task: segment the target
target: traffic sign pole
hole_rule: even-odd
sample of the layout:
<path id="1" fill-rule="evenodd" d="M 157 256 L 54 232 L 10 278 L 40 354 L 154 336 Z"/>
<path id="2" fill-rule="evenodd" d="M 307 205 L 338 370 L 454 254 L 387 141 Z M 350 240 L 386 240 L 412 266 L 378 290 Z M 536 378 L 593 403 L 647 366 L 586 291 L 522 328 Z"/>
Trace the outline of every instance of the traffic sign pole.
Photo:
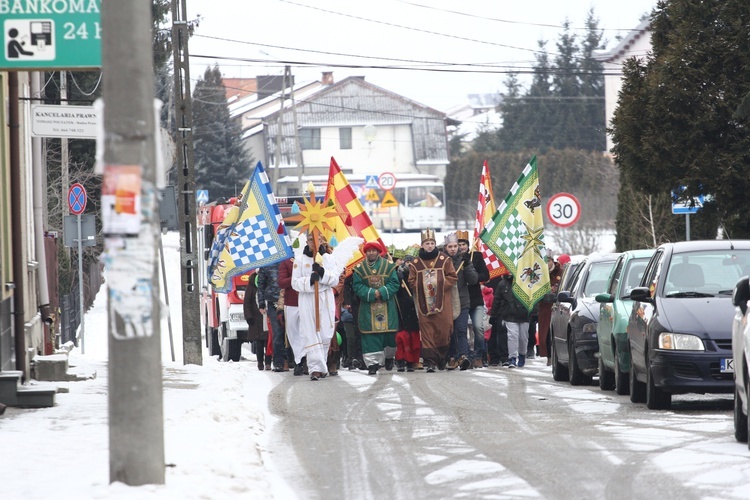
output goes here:
<path id="1" fill-rule="evenodd" d="M 70 186 L 68 193 L 68 204 L 70 212 L 76 216 L 77 222 L 77 232 L 78 268 L 79 294 L 80 334 L 80 339 L 81 353 L 85 355 L 85 327 L 84 314 L 85 310 L 84 303 L 83 283 L 82 242 L 83 239 L 81 215 L 85 210 L 87 202 L 87 194 L 84 186 L 79 183 L 75 183 Z"/>
<path id="2" fill-rule="evenodd" d="M 83 281 L 82 248 L 82 241 L 83 237 L 82 232 L 81 213 L 76 214 L 77 222 L 77 238 L 78 260 L 78 270 L 79 292 L 80 330 L 80 337 L 81 353 L 85 355 L 85 339 L 84 302 Z"/>

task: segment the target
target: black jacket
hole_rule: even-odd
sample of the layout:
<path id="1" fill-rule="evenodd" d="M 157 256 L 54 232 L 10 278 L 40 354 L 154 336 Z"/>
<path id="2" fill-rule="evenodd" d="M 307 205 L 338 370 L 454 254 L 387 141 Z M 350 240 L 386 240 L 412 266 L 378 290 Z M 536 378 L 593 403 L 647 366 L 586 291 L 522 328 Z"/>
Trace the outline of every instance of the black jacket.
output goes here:
<path id="1" fill-rule="evenodd" d="M 494 293 L 494 297 L 492 307 L 490 312 L 490 316 L 499 318 L 503 321 L 517 323 L 529 322 L 531 315 L 524 305 L 516 298 L 512 291 L 513 283 L 513 277 L 510 275 L 505 275 L 500 280 Z"/>
<path id="2" fill-rule="evenodd" d="M 484 300 L 483 298 L 480 284 L 489 280 L 489 271 L 484 260 L 482 252 L 474 251 L 472 255 L 472 264 L 478 275 L 478 284 L 468 285 L 470 304 L 469 306 L 470 310 L 480 306 L 484 308 Z"/>

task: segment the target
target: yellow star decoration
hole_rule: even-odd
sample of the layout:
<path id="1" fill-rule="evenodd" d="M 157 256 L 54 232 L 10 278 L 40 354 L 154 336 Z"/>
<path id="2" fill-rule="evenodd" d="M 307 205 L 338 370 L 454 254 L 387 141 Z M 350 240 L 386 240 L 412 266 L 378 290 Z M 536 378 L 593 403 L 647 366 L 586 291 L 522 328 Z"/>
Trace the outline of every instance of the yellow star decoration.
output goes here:
<path id="1" fill-rule="evenodd" d="M 520 237 L 525 241 L 524 248 L 519 257 L 525 255 L 529 250 L 533 250 L 536 255 L 542 258 L 541 252 L 539 251 L 539 247 L 545 245 L 541 239 L 544 230 L 543 226 L 537 229 L 532 229 L 524 222 L 527 233 Z"/>
<path id="2" fill-rule="evenodd" d="M 284 217 L 285 221 L 296 222 L 295 228 L 303 232 L 307 232 L 313 235 L 315 248 L 318 248 L 319 236 L 327 230 L 332 231 L 334 227 L 334 223 L 328 220 L 339 216 L 346 216 L 347 214 L 335 210 L 335 206 L 327 204 L 325 200 L 321 203 L 318 203 L 315 195 L 313 184 L 309 182 L 308 187 L 309 199 L 304 199 L 304 206 L 300 207 L 300 211 L 298 215 Z"/>

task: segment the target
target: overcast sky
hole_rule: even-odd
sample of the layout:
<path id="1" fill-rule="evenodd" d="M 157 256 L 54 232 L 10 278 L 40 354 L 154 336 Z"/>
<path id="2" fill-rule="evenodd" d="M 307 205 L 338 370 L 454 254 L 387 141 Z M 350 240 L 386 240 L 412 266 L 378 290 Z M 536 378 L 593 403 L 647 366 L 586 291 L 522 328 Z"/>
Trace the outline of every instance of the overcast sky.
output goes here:
<path id="1" fill-rule="evenodd" d="M 574 33 L 582 35 L 588 12 L 592 7 L 611 49 L 616 42 L 616 37 L 637 26 L 641 17 L 655 6 L 657 0 L 537 0 L 533 2 L 502 0 L 463 0 L 459 2 L 444 0 L 256 0 L 188 0 L 188 17 L 194 18 L 199 14 L 204 18 L 190 43 L 191 79 L 198 80 L 207 66 L 217 62 L 225 76 L 251 78 L 261 74 L 282 75 L 284 62 L 290 64 L 297 82 L 319 79 L 322 71 L 332 69 L 336 81 L 352 75 L 365 76 L 367 81 L 441 110 L 463 103 L 467 94 L 502 91 L 507 70 L 528 70 L 533 64 L 538 39 L 548 40 L 547 49 L 553 59 L 562 24 L 567 18 Z M 374 69 L 383 66 L 413 69 Z M 428 72 L 423 68 L 441 69 Z"/>

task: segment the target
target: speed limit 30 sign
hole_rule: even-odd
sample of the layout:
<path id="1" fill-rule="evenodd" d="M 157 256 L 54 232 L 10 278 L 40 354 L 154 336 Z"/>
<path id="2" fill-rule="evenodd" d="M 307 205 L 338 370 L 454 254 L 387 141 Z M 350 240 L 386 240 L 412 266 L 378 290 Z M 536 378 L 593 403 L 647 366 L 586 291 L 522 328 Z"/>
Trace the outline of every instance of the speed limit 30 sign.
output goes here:
<path id="1" fill-rule="evenodd" d="M 553 224 L 560 227 L 569 227 L 575 224 L 579 219 L 581 212 L 581 206 L 577 198 L 571 194 L 567 193 L 559 193 L 552 196 L 549 200 L 546 207 L 546 212 L 548 217 Z"/>

